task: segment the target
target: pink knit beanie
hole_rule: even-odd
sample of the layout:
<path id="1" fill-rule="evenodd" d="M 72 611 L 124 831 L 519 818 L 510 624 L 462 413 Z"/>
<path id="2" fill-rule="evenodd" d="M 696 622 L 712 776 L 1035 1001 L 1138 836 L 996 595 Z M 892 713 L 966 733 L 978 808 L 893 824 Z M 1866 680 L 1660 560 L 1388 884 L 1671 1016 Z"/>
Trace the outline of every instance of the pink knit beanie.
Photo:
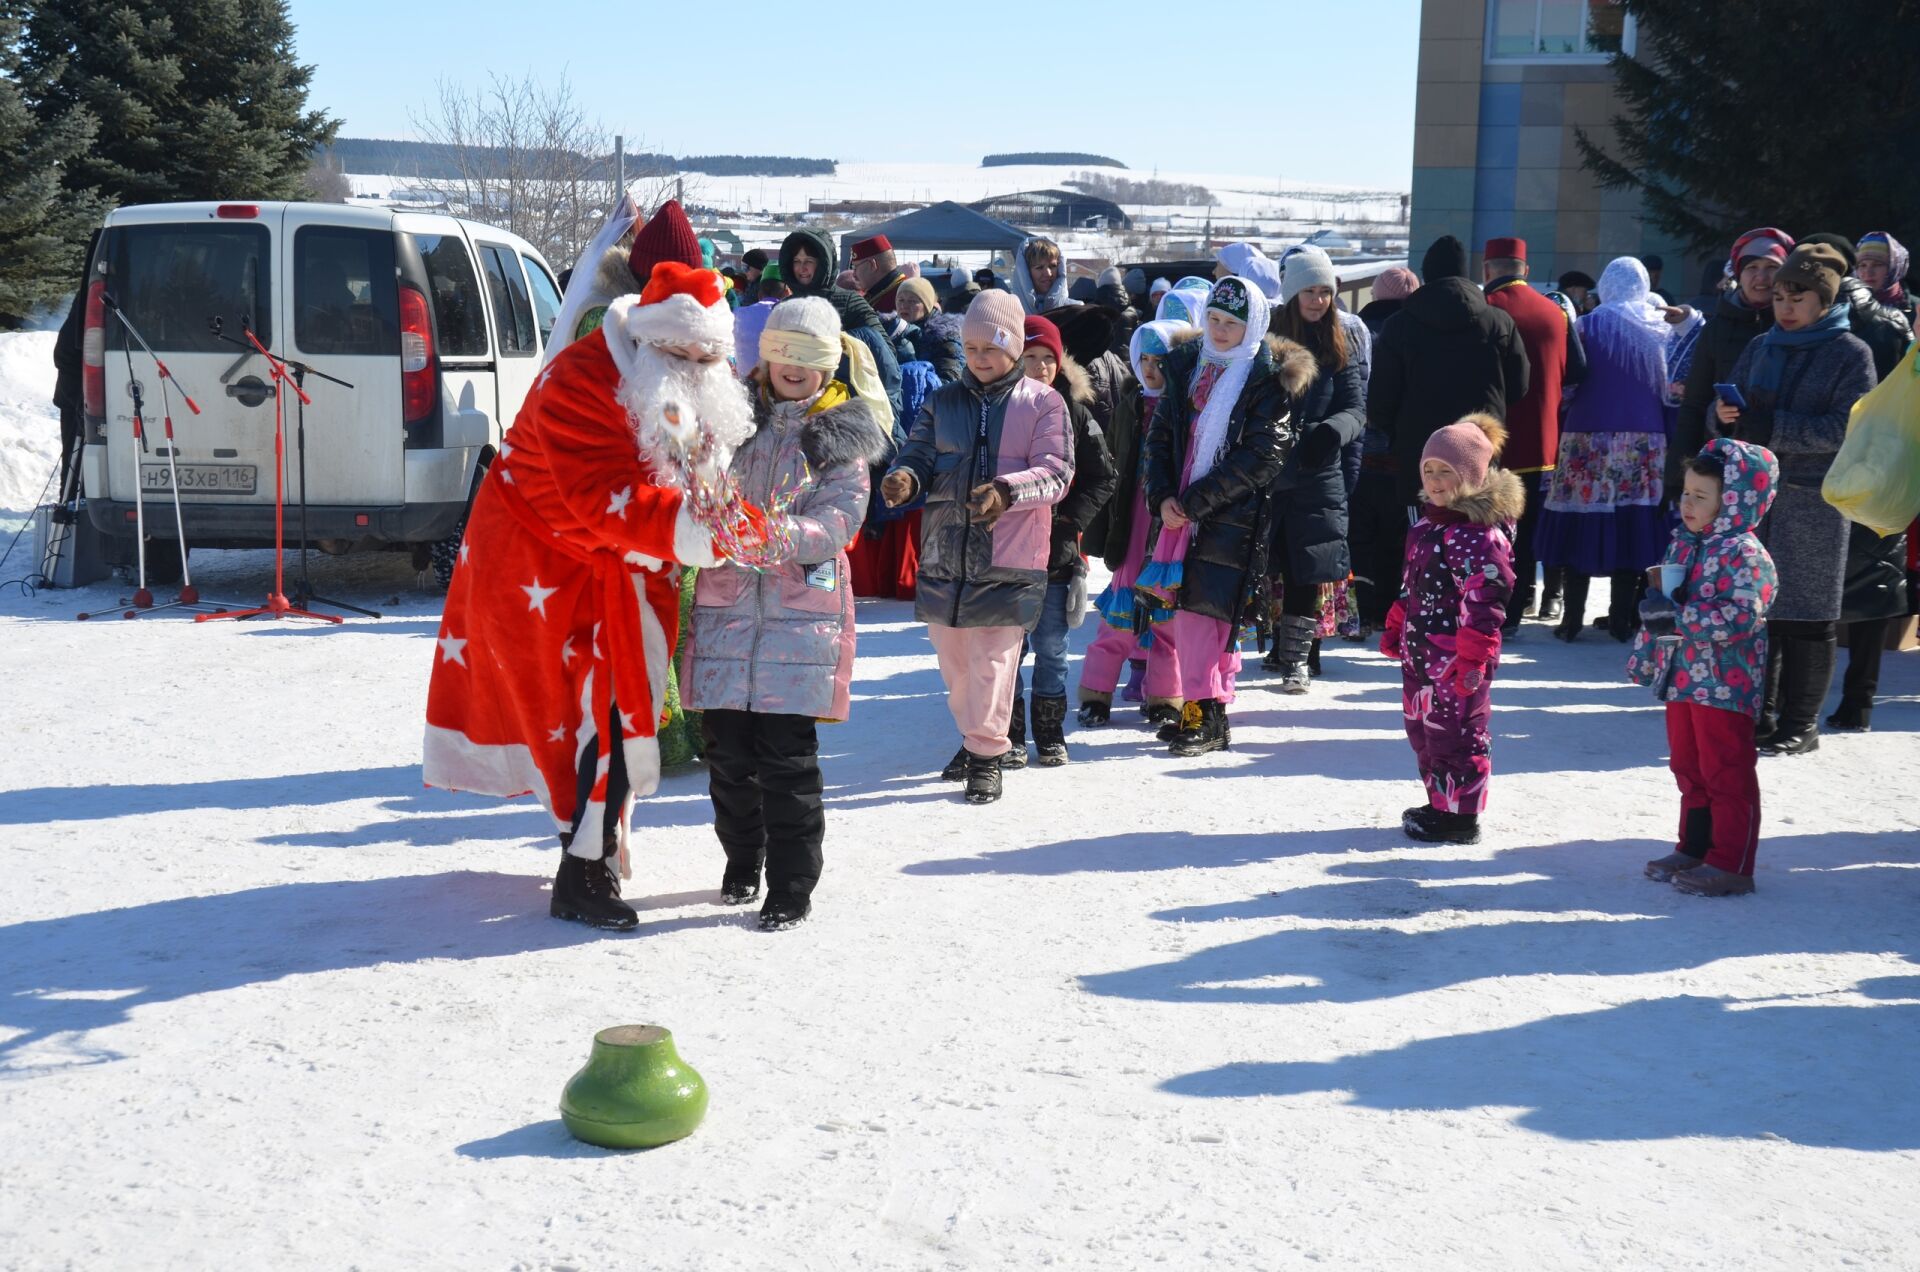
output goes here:
<path id="1" fill-rule="evenodd" d="M 1475 414 L 1436 431 L 1428 440 L 1422 452 L 1422 461 L 1437 459 L 1447 464 L 1460 474 L 1462 490 L 1477 490 L 1485 485 L 1489 468 L 1506 437 L 1505 427 L 1491 416 Z"/>
<path id="2" fill-rule="evenodd" d="M 1021 356 L 1025 345 L 1024 328 L 1026 316 L 1020 301 L 1010 292 L 994 289 L 983 291 L 971 301 L 962 323 L 962 338 L 988 341 L 1016 360 Z"/>
<path id="3" fill-rule="evenodd" d="M 1403 300 L 1420 286 L 1418 277 L 1411 270 L 1401 266 L 1393 266 L 1385 270 L 1375 278 L 1371 289 L 1373 298 L 1377 300 Z"/>

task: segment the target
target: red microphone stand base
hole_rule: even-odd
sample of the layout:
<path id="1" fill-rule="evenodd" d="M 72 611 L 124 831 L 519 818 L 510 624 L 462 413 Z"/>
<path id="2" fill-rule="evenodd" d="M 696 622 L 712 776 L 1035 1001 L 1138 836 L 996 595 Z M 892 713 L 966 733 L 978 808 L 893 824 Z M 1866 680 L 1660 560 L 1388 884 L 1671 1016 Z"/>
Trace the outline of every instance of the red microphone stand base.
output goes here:
<path id="1" fill-rule="evenodd" d="M 277 591 L 269 594 L 263 606 L 245 610 L 202 614 L 196 616 L 195 622 L 204 622 L 222 620 L 241 620 L 259 617 L 269 617 L 304 618 L 338 624 L 344 621 L 340 616 L 318 613 L 293 606 L 285 596 Z"/>

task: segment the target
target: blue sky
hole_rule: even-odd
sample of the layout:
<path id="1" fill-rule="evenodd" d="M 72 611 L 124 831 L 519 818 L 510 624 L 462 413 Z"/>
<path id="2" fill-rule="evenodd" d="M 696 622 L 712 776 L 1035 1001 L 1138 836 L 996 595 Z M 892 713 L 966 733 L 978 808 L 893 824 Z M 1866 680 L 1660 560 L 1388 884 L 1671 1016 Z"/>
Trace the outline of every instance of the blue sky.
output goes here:
<path id="1" fill-rule="evenodd" d="M 488 73 L 570 75 L 593 115 L 651 149 L 675 153 L 769 153 L 853 160 L 971 162 L 991 151 L 1042 149 L 1105 152 L 1137 169 L 1210 172 L 1406 189 L 1411 177 L 1417 0 L 1177 0 L 1066 5 L 979 0 L 826 6 L 759 3 L 518 3 L 477 0 L 451 5 L 335 0 L 291 0 L 300 60 L 316 66 L 312 101 L 344 120 L 346 136 L 406 137 L 443 78 L 479 85 Z"/>

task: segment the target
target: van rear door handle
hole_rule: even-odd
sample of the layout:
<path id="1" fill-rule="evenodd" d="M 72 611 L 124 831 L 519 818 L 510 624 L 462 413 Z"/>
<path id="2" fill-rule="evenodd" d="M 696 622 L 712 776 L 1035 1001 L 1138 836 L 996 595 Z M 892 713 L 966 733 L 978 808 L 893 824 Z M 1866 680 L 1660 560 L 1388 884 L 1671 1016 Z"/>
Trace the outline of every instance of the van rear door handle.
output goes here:
<path id="1" fill-rule="evenodd" d="M 235 383 L 226 386 L 225 392 L 229 397 L 239 400 L 241 404 L 250 408 L 257 407 L 275 396 L 276 391 L 274 386 L 265 382 L 256 376 L 250 375 Z"/>

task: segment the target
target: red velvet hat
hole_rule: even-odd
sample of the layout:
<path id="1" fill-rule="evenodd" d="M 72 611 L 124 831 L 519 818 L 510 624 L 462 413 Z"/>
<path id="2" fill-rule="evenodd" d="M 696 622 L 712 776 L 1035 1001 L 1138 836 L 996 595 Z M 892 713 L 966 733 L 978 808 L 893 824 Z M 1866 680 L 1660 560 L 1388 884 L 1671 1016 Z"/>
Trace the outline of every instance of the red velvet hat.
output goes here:
<path id="1" fill-rule="evenodd" d="M 885 235 L 877 235 L 854 242 L 851 247 L 851 259 L 856 263 L 893 250 L 891 243 Z"/>
<path id="2" fill-rule="evenodd" d="M 1515 259 L 1523 261 L 1528 260 L 1526 240 L 1515 237 L 1502 237 L 1488 240 L 1485 247 L 1484 257 L 1488 260 Z"/>
<path id="3" fill-rule="evenodd" d="M 630 254 L 629 265 L 634 276 L 643 286 L 651 279 L 655 266 L 665 262 L 675 262 L 693 268 L 701 268 L 703 261 L 697 237 L 680 203 L 675 200 L 667 200 L 636 235 Z"/>

